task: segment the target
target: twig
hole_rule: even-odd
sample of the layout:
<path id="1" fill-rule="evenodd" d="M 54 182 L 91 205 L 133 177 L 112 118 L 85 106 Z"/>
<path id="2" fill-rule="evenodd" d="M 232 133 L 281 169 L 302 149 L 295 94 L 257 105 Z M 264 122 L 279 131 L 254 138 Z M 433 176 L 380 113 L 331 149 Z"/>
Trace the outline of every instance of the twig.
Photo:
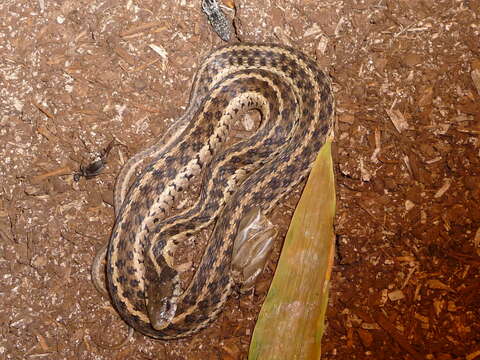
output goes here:
<path id="1" fill-rule="evenodd" d="M 123 38 L 124 37 L 139 33 L 154 27 L 160 26 L 162 27 L 159 29 L 163 30 L 167 28 L 165 26 L 161 26 L 163 23 L 159 21 L 155 21 L 153 22 L 144 23 L 119 33 L 119 36 Z"/>
<path id="2" fill-rule="evenodd" d="M 68 175 L 72 173 L 72 169 L 68 166 L 63 166 L 65 167 L 58 168 L 54 170 L 40 175 L 34 176 L 31 180 L 32 184 L 37 184 L 41 182 L 50 177 L 64 175 Z"/>
<path id="3" fill-rule="evenodd" d="M 377 312 L 371 315 L 377 323 L 406 351 L 416 360 L 424 360 L 425 356 L 418 352 L 411 346 L 406 338 L 400 333 L 397 330 L 392 324 L 389 319 L 380 312 Z"/>

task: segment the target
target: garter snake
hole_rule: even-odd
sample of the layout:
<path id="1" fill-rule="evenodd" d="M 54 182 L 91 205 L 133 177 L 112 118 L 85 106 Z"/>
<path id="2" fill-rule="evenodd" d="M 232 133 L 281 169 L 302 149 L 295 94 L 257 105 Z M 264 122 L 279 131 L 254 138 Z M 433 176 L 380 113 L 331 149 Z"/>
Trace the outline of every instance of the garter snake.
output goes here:
<path id="1" fill-rule="evenodd" d="M 135 329 L 153 338 L 170 339 L 188 336 L 203 328 L 216 318 L 232 289 L 230 266 L 234 241 L 240 221 L 253 209 L 260 208 L 265 214 L 296 185 L 304 179 L 333 125 L 334 102 L 329 78 L 314 62 L 301 52 L 282 45 L 238 43 L 215 50 L 201 64 L 194 79 L 188 107 L 185 112 L 157 143 L 134 156 L 125 164 L 117 179 L 114 198 L 116 218 L 108 246 L 107 263 L 107 284 L 114 306 L 125 321 Z M 187 287 L 182 290 L 175 262 L 175 247 L 213 223 L 213 229 L 197 269 Z M 261 112 L 261 122 L 254 135 L 226 147 L 232 126 L 248 111 L 253 109 Z M 193 179 L 201 179 L 201 191 L 193 205 L 173 215 L 169 212 L 181 193 L 192 183 Z"/>

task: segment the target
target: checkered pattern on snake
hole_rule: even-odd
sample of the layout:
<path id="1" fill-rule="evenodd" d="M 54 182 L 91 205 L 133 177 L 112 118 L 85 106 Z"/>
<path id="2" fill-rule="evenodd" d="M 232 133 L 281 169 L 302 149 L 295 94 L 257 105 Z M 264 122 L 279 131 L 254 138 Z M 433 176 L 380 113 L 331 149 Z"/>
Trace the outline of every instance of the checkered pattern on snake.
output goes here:
<path id="1" fill-rule="evenodd" d="M 233 245 L 240 221 L 252 209 L 259 208 L 266 213 L 308 175 L 311 166 L 333 125 L 334 102 L 329 78 L 310 58 L 295 49 L 282 45 L 241 43 L 220 48 L 209 55 L 200 66 L 195 77 L 187 110 L 156 144 L 132 157 L 123 168 L 117 179 L 115 194 L 116 219 L 108 247 L 107 266 L 107 284 L 115 307 L 128 324 L 144 334 L 155 338 L 170 339 L 188 336 L 203 328 L 216 318 L 232 289 L 230 266 Z M 179 273 L 174 264 L 176 246 L 210 224 L 214 224 L 213 230 L 196 271 L 186 289 L 181 288 Z M 261 114 L 261 123 L 253 135 L 226 147 L 232 127 L 248 110 L 257 109 Z M 179 195 L 198 177 L 202 178 L 201 192 L 193 205 L 172 216 L 169 212 Z"/>

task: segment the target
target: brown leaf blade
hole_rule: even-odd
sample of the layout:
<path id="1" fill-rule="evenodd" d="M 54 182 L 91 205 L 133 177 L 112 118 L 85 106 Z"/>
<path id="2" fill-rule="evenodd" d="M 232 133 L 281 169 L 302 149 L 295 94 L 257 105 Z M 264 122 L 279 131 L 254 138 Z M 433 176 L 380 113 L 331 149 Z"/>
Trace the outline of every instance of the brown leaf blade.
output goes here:
<path id="1" fill-rule="evenodd" d="M 324 329 L 324 319 L 328 298 L 328 286 L 333 259 L 334 247 L 333 221 L 335 210 L 335 193 L 330 140 L 322 148 L 315 162 L 307 183 L 292 219 L 270 289 L 257 321 L 250 347 L 249 360 L 306 359 L 320 359 L 321 341 Z"/>

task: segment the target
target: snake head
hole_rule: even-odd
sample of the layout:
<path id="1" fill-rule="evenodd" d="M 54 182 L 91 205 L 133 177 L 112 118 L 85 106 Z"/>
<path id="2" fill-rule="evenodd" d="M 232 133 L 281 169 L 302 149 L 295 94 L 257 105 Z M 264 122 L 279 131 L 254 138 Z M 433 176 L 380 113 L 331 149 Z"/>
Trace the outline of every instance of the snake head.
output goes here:
<path id="1" fill-rule="evenodd" d="M 162 299 L 150 299 L 147 303 L 147 307 L 148 313 L 152 327 L 156 330 L 162 330 L 169 326 L 176 312 L 177 304 L 173 303 L 171 298 L 164 298 Z"/>
<path id="2" fill-rule="evenodd" d="M 178 297 L 179 293 L 178 288 L 180 285 L 178 275 L 175 274 L 171 268 L 165 267 L 158 278 L 154 278 L 146 279 L 145 283 L 146 287 L 146 306 L 151 325 L 156 330 L 162 330 L 169 326 L 176 313 Z M 146 266 L 147 274 L 149 270 L 149 266 Z M 173 276 L 168 276 L 170 271 Z"/>
<path id="3" fill-rule="evenodd" d="M 161 250 L 150 249 L 148 252 L 149 256 L 145 257 L 145 295 L 146 306 L 151 325 L 156 330 L 162 330 L 168 327 L 171 323 L 176 313 L 178 297 L 180 294 L 180 279 L 177 271 L 166 262 Z M 155 245 L 158 246 L 165 243 L 159 242 Z"/>

